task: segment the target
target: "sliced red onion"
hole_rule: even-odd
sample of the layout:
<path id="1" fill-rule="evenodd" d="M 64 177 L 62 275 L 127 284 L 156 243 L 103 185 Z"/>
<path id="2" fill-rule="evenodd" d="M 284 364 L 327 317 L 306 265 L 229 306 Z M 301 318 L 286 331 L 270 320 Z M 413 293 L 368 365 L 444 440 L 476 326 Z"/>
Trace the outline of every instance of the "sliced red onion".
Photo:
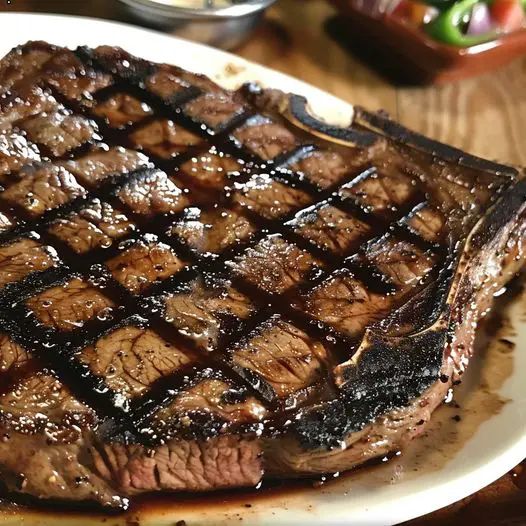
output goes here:
<path id="1" fill-rule="evenodd" d="M 485 3 L 477 3 L 473 8 L 467 30 L 467 35 L 481 35 L 492 31 L 493 27 L 490 11 L 488 5 Z"/>

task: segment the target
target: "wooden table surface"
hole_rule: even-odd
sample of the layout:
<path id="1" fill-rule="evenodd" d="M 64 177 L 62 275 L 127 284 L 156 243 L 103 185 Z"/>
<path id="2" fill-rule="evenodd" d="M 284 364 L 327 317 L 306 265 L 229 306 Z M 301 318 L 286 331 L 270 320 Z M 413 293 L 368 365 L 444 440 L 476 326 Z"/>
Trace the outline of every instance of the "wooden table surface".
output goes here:
<path id="1" fill-rule="evenodd" d="M 405 87 L 393 85 L 368 66 L 366 43 L 359 49 L 349 43 L 345 21 L 325 0 L 280 0 L 269 12 L 258 30 L 235 52 L 244 57 L 297 77 L 321 88 L 351 103 L 363 105 L 371 109 L 384 109 L 404 124 L 438 140 L 452 144 L 475 154 L 509 163 L 526 165 L 526 56 L 496 72 L 480 77 L 439 87 Z M 519 466 L 515 470 L 484 490 L 450 507 L 407 524 L 413 526 L 457 526 L 472 525 L 483 526 L 526 526 L 526 466 Z M 0 3 L 0 11 L 41 11 L 69 13 L 132 21 L 113 0 L 12 0 Z"/>

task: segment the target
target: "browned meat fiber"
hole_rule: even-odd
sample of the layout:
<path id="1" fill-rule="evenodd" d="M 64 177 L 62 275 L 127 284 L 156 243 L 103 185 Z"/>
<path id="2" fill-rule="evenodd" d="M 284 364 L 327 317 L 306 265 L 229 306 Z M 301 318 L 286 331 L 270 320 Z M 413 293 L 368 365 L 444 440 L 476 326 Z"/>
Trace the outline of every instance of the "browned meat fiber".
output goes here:
<path id="1" fill-rule="evenodd" d="M 136 494 L 154 491 L 202 491 L 257 485 L 265 476 L 289 478 L 348 470 L 369 459 L 399 449 L 421 433 L 454 382 L 461 378 L 471 356 L 477 322 L 490 309 L 493 295 L 524 264 L 526 244 L 526 172 L 479 159 L 406 130 L 385 116 L 356 108 L 353 123 L 346 129 L 323 125 L 307 113 L 304 98 L 250 85 L 230 93 L 203 76 L 169 65 L 149 63 L 114 48 L 68 50 L 35 41 L 12 50 L 0 64 L 0 480 L 14 500 L 88 502 L 110 508 L 126 508 Z"/>

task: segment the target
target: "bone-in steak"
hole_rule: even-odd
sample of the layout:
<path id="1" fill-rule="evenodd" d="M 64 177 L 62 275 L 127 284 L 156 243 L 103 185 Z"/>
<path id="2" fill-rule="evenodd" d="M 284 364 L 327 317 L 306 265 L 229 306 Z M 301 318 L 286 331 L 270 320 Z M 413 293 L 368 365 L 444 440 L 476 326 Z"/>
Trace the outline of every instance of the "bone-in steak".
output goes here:
<path id="1" fill-rule="evenodd" d="M 292 477 L 342 471 L 399 448 L 420 433 L 452 384 L 462 376 L 471 355 L 477 322 L 491 305 L 492 296 L 523 263 L 526 246 L 526 180 L 522 171 L 481 160 L 406 130 L 383 115 L 356 108 L 352 127 L 341 129 L 322 124 L 306 112 L 303 98 L 249 85 L 238 92 L 225 91 L 205 77 L 171 66 L 148 63 L 115 48 L 69 50 L 32 42 L 14 50 L 0 62 L 0 452 L 0 480 L 12 495 L 69 501 L 92 501 L 108 507 L 124 507 L 138 493 L 165 490 L 201 491 L 258 484 L 264 476 Z"/>

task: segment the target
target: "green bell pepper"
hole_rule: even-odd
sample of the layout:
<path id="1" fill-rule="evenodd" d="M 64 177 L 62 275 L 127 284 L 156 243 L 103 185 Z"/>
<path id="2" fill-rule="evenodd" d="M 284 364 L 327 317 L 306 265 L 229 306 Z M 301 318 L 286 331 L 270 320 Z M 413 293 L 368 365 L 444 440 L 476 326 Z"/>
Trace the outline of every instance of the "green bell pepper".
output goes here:
<path id="1" fill-rule="evenodd" d="M 461 27 L 464 17 L 471 12 L 474 6 L 482 1 L 486 3 L 491 4 L 493 0 L 461 0 L 448 7 L 444 10 L 430 23 L 425 26 L 425 30 L 433 39 L 461 48 L 465 48 L 493 40 L 498 37 L 497 31 L 493 31 L 480 35 L 466 35 L 461 31 Z M 439 8 L 448 4 L 446 0 L 430 0 L 425 2 Z M 521 3 L 526 10 L 526 0 L 521 0 Z"/>
<path id="2" fill-rule="evenodd" d="M 461 48 L 465 48 L 489 41 L 496 37 L 497 33 L 493 31 L 482 35 L 466 35 L 461 30 L 461 26 L 465 15 L 469 14 L 475 5 L 482 0 L 461 0 L 450 7 L 441 13 L 430 23 L 425 26 L 425 30 L 433 39 Z M 489 0 L 485 0 L 487 4 Z"/>

